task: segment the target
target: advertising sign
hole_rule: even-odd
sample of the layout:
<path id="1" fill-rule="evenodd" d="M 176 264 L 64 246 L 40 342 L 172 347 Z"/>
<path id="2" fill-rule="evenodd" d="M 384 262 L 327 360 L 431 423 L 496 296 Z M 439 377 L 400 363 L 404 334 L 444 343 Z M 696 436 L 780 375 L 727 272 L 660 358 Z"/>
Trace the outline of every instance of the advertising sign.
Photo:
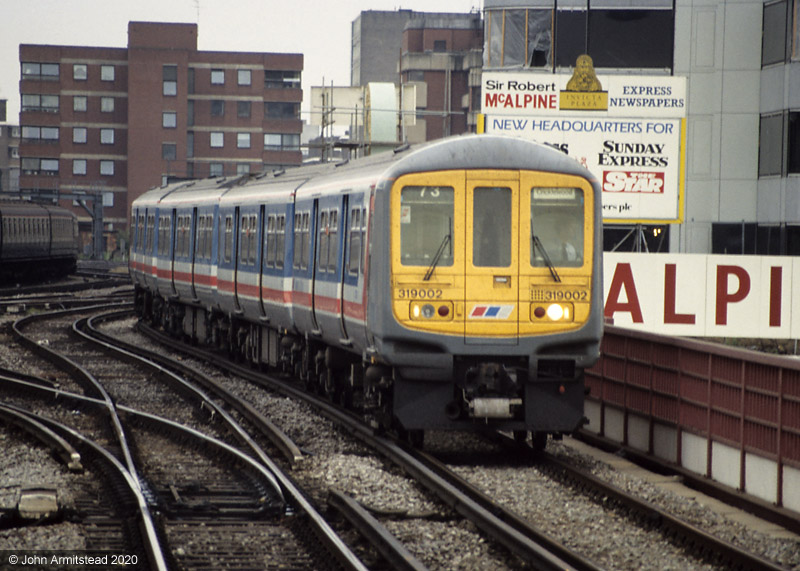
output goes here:
<path id="1" fill-rule="evenodd" d="M 800 259 L 788 257 L 735 256 L 725 255 L 604 253 L 604 284 L 605 314 L 616 325 L 661 334 L 691 336 L 764 338 L 800 338 L 800 294 L 792 294 L 800 288 Z"/>
<path id="2" fill-rule="evenodd" d="M 667 76 L 595 76 L 589 56 L 579 56 L 573 76 L 536 73 L 484 72 L 482 94 L 483 132 L 521 137 L 550 145 L 575 158 L 596 176 L 603 189 L 603 216 L 605 222 L 628 222 L 670 223 L 682 221 L 685 153 L 686 78 Z"/>

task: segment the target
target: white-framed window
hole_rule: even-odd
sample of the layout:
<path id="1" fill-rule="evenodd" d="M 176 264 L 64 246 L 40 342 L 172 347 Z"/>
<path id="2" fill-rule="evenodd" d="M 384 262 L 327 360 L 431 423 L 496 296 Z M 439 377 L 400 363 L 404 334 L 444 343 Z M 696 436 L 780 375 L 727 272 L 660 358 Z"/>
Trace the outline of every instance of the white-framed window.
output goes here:
<path id="1" fill-rule="evenodd" d="M 87 161 L 84 159 L 74 159 L 72 167 L 72 175 L 87 175 Z"/>
<path id="2" fill-rule="evenodd" d="M 113 207 L 114 205 L 114 193 L 112 192 L 103 192 L 102 195 L 103 207 Z"/>
<path id="3" fill-rule="evenodd" d="M 211 69 L 211 85 L 224 85 L 225 81 L 225 74 L 224 70 L 220 69 Z"/>
<path id="4" fill-rule="evenodd" d="M 113 112 L 115 107 L 115 101 L 113 97 L 101 97 L 101 112 Z"/>
<path id="5" fill-rule="evenodd" d="M 224 132 L 210 132 L 210 147 L 215 148 L 220 148 L 224 147 Z"/>
<path id="6" fill-rule="evenodd" d="M 237 81 L 238 85 L 243 86 L 250 86 L 252 83 L 252 70 L 246 69 L 237 70 Z"/>
<path id="7" fill-rule="evenodd" d="M 224 168 L 222 163 L 210 163 L 209 168 L 209 176 L 223 176 L 224 172 Z"/>
<path id="8" fill-rule="evenodd" d="M 114 144 L 115 137 L 114 136 L 114 129 L 110 128 L 105 128 L 100 130 L 100 140 L 101 144 Z"/>
<path id="9" fill-rule="evenodd" d="M 45 173 L 58 173 L 59 169 L 59 163 L 58 159 L 44 159 L 44 158 L 40 160 L 40 170 Z"/>
<path id="10" fill-rule="evenodd" d="M 87 128 L 83 127 L 73 127 L 72 142 L 78 144 L 83 144 L 87 143 Z"/>
<path id="11" fill-rule="evenodd" d="M 113 176 L 115 171 L 115 165 L 113 160 L 100 160 L 100 174 L 104 176 Z"/>
<path id="12" fill-rule="evenodd" d="M 78 112 L 86 112 L 88 107 L 88 100 L 87 96 L 73 96 L 73 111 Z"/>
<path id="13" fill-rule="evenodd" d="M 166 111 L 162 113 L 162 128 L 177 128 L 177 112 Z"/>
<path id="14" fill-rule="evenodd" d="M 236 169 L 237 175 L 248 174 L 250 173 L 250 165 L 247 163 L 238 163 Z"/>
<path id="15" fill-rule="evenodd" d="M 250 133 L 237 133 L 237 148 L 246 149 L 250 148 L 250 143 L 251 137 Z"/>
<path id="16" fill-rule="evenodd" d="M 87 64 L 73 64 L 73 79 L 79 81 L 84 81 L 88 79 L 88 71 Z"/>
<path id="17" fill-rule="evenodd" d="M 112 65 L 101 65 L 101 81 L 115 81 L 115 67 Z"/>

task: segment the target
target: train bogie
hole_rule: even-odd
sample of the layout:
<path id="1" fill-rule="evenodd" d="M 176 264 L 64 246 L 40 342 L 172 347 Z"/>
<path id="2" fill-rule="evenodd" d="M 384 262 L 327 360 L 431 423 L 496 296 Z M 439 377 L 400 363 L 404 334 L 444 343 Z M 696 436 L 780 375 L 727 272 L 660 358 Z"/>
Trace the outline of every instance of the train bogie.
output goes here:
<path id="1" fill-rule="evenodd" d="M 308 386 L 341 401 L 358 404 L 376 424 L 399 427 L 411 435 L 432 428 L 470 430 L 493 428 L 540 434 L 568 432 L 579 426 L 583 417 L 583 370 L 597 359 L 602 328 L 601 224 L 599 186 L 589 173 L 563 154 L 539 145 L 507 138 L 481 136 L 452 138 L 410 151 L 376 156 L 341 166 L 327 165 L 232 181 L 210 181 L 150 191 L 134 203 L 134 219 L 139 221 L 131 259 L 137 295 L 169 327 L 199 343 L 211 344 L 247 361 L 296 373 Z"/>

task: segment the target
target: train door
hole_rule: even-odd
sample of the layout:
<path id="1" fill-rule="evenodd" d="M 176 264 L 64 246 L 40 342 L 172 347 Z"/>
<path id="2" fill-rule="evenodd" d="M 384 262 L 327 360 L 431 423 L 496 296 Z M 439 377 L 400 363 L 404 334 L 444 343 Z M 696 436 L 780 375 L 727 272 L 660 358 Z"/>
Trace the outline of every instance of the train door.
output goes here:
<path id="1" fill-rule="evenodd" d="M 325 244 L 327 254 L 327 230 L 328 224 L 327 211 L 324 216 L 320 209 L 319 199 L 313 200 L 313 207 L 311 215 L 311 220 L 315 221 L 310 230 L 311 234 L 311 238 L 314 242 L 312 255 L 310 256 L 311 264 L 310 272 L 311 282 L 311 317 L 312 327 L 314 331 L 321 331 L 317 314 L 318 310 L 324 305 L 322 292 L 320 291 L 322 284 L 317 282 L 323 279 L 322 272 L 317 270 L 321 262 L 321 249 Z M 325 262 L 327 265 L 327 256 Z"/>
<path id="2" fill-rule="evenodd" d="M 166 251 L 169 257 L 170 292 L 172 296 L 177 296 L 177 291 L 175 281 L 175 272 L 177 247 L 176 243 L 177 229 L 177 219 L 176 210 L 172 209 L 169 214 L 168 235 L 168 244 L 165 245 Z"/>
<path id="3" fill-rule="evenodd" d="M 189 251 L 190 261 L 191 291 L 192 299 L 198 299 L 196 288 L 195 274 L 196 272 L 196 260 L 198 247 L 198 211 L 196 207 L 193 207 L 192 213 L 188 231 L 189 231 Z"/>
<path id="4" fill-rule="evenodd" d="M 350 227 L 349 216 L 350 195 L 344 195 L 340 203 L 341 213 L 338 222 L 338 227 L 340 232 L 338 241 L 340 242 L 341 246 L 337 254 L 337 269 L 338 273 L 337 278 L 339 317 L 341 332 L 341 340 L 349 339 L 346 325 L 345 314 L 345 305 L 346 301 L 345 294 L 347 270 L 347 247 L 346 238 Z"/>
<path id="5" fill-rule="evenodd" d="M 235 311 L 242 312 L 239 296 L 239 289 L 240 275 L 239 277 L 240 266 L 239 262 L 240 256 L 241 240 L 238 239 L 239 235 L 239 229 L 242 228 L 241 212 L 238 206 L 235 209 L 235 214 L 233 218 L 233 222 L 234 226 L 232 230 L 233 247 L 232 250 L 233 254 L 232 259 L 233 266 L 232 271 L 233 284 L 234 302 Z"/>
<path id="6" fill-rule="evenodd" d="M 519 176 L 517 172 L 505 171 L 497 172 L 467 171 L 465 212 L 466 224 L 465 257 L 466 261 L 465 282 L 466 340 L 476 337 L 492 339 L 501 344 L 516 344 L 519 327 Z"/>

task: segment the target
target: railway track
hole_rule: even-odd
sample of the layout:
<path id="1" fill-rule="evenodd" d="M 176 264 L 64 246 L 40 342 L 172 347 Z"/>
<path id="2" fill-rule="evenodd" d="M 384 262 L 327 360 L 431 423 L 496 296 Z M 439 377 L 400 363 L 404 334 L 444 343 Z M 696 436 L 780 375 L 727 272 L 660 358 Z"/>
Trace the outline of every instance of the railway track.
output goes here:
<path id="1" fill-rule="evenodd" d="M 347 425 L 348 430 L 399 464 L 404 471 L 421 480 L 448 505 L 464 512 L 479 512 L 483 510 L 497 516 L 498 521 L 491 523 L 481 521 L 475 524 L 510 550 L 524 563 L 540 568 L 550 564 L 537 553 L 549 551 L 555 567 L 583 569 L 607 568 L 605 563 L 599 564 L 580 554 L 580 550 L 568 547 L 575 544 L 568 539 L 561 541 L 530 524 L 526 519 L 502 507 L 497 500 L 476 493 L 475 488 L 439 464 L 432 468 L 441 479 L 454 487 L 465 490 L 464 495 L 451 496 L 452 490 L 431 482 L 436 476 L 422 475 L 422 470 L 401 457 L 408 451 L 377 441 L 371 433 L 348 415 L 338 411 L 323 399 L 315 399 L 314 406 Z M 590 498 L 599 498 L 605 509 L 621 513 L 631 526 L 643 529 L 653 537 L 649 540 L 680 544 L 673 552 L 677 558 L 683 552 L 691 565 L 701 568 L 706 564 L 726 568 L 733 566 L 744 569 L 781 569 L 779 564 L 751 553 L 694 526 L 686 524 L 667 512 L 613 488 L 603 488 L 603 481 L 581 473 L 580 469 L 549 456 L 536 462 L 549 477 L 563 482 L 567 487 L 574 487 L 576 481 L 582 482 L 580 486 Z M 264 382 L 264 376 L 242 368 L 232 368 L 236 375 L 247 376 L 256 382 Z M 434 460 L 428 456 L 420 455 L 426 464 Z M 293 387 L 281 388 L 294 395 Z M 537 543 L 538 547 L 532 549 L 526 542 Z M 298 393 L 298 397 L 307 398 L 306 393 Z M 478 507 L 473 508 L 468 498 Z M 528 448 L 524 454 L 532 454 Z"/>
<path id="2" fill-rule="evenodd" d="M 133 502 L 155 510 L 158 533 L 145 543 L 152 547 L 129 551 L 155 554 L 148 559 L 149 568 L 209 568 L 230 567 L 259 568 L 280 558 L 285 569 L 329 568 L 364 569 L 358 560 L 313 511 L 297 490 L 293 490 L 289 501 L 282 495 L 288 486 L 263 465 L 269 462 L 268 455 L 251 442 L 248 456 L 224 440 L 247 434 L 243 429 L 230 428 L 236 422 L 188 382 L 180 384 L 183 393 L 193 393 L 186 401 L 174 407 L 176 378 L 170 386 L 154 379 L 165 374 L 156 367 L 122 367 L 95 348 L 79 332 L 88 328 L 85 320 L 76 321 L 69 336 L 59 332 L 84 309 L 56 313 L 62 325 L 54 328 L 50 315 L 15 323 L 15 330 L 24 337 L 24 345 L 59 364 L 59 369 L 68 371 L 73 383 L 59 377 L 58 384 L 73 390 L 53 387 L 54 382 L 6 379 L 2 389 L 71 403 L 55 412 L 52 406 L 27 403 L 26 414 L 44 418 L 81 408 L 80 430 L 65 427 L 69 423 L 58 423 L 58 430 L 71 430 L 64 438 L 83 438 L 100 449 L 113 451 L 109 460 L 147 501 Z M 185 424 L 167 421 L 155 414 L 165 410 L 164 403 L 170 402 L 170 410 L 184 413 Z M 98 411 L 101 419 L 87 422 L 87 409 Z M 109 431 L 103 426 L 109 417 L 114 430 Z M 148 520 L 142 511 L 134 520 Z M 217 419 L 224 419 L 229 428 L 221 427 Z M 136 535 L 128 528 L 121 535 Z"/>
<path id="3" fill-rule="evenodd" d="M 365 449 L 353 444 L 336 445 L 342 448 L 335 456 L 345 470 L 351 470 L 351 475 L 332 474 L 334 461 L 323 460 L 322 443 L 306 442 L 294 447 L 273 437 L 258 436 L 257 440 L 265 447 L 280 451 L 280 463 L 292 470 L 290 478 L 302 482 L 311 501 L 331 514 L 338 513 L 339 517 L 334 517 L 334 527 L 341 533 L 368 568 L 479 568 L 482 562 L 484 568 L 571 568 L 575 569 L 626 568 L 609 565 L 569 539 L 546 538 L 551 530 L 542 530 L 530 525 L 530 517 L 503 507 L 514 505 L 508 500 L 509 480 L 505 477 L 505 496 L 488 488 L 489 498 L 470 498 L 470 485 L 453 479 L 453 473 L 488 472 L 492 471 L 492 456 L 504 458 L 510 454 L 498 445 L 485 457 L 474 453 L 472 465 L 450 465 L 437 476 L 446 483 L 436 492 L 419 490 L 422 481 L 433 490 L 437 484 L 427 481 L 438 477 L 423 474 L 423 470 L 433 470 L 424 454 L 418 455 L 386 438 L 378 437 L 374 443 L 372 431 L 355 422 L 342 429 L 370 447 Z M 214 418 L 226 413 L 242 418 L 249 433 L 261 432 L 253 427 L 271 422 L 260 405 L 253 404 L 262 392 L 233 377 L 240 375 L 260 384 L 276 382 L 282 385 L 278 390 L 293 393 L 292 382 L 286 384 L 284 379 L 269 378 L 255 371 L 227 364 L 214 364 L 227 367 L 229 377 L 214 390 L 214 372 L 198 364 L 188 365 L 184 358 L 180 366 L 173 361 L 168 370 L 149 374 L 154 377 L 172 374 L 182 369 L 181 376 L 195 376 L 194 382 L 202 391 L 214 395 L 214 400 L 224 404 L 224 408 L 213 413 Z M 620 506 L 618 500 L 610 501 L 607 492 L 579 492 L 592 502 L 631 521 L 630 525 L 643 527 L 667 544 L 674 531 L 663 533 L 654 529 L 654 520 L 664 521 L 664 516 L 639 515 L 631 516 L 632 508 Z M 365 474 L 370 471 L 383 471 L 389 474 L 391 484 L 384 486 L 396 491 L 395 496 L 409 496 L 410 505 L 393 504 L 383 505 L 362 488 L 369 486 Z M 732 564 L 733 558 L 724 559 L 694 539 L 677 548 L 695 561 L 696 568 L 723 568 Z M 537 460 L 534 464 L 527 460 L 515 468 L 521 474 L 535 469 L 568 490 L 582 489 L 571 480 L 558 475 L 563 468 L 543 469 L 547 461 Z M 198 526 L 187 520 L 171 530 L 177 543 L 197 545 Z M 452 541 L 451 552 L 446 552 L 447 547 L 425 537 L 434 534 L 437 527 L 463 532 L 461 542 Z M 193 500 L 190 495 L 184 498 L 180 490 L 162 486 L 160 492 L 177 505 L 182 500 Z M 497 521 L 493 523 L 467 523 L 466 514 L 485 511 Z M 473 558 L 459 558 L 470 544 L 489 544 L 488 550 Z M 232 525 L 218 530 L 229 536 L 247 537 L 247 525 Z M 121 326 L 96 320 L 90 327 L 96 329 L 129 329 L 132 320 L 128 319 Z M 420 545 L 427 540 L 445 553 L 444 557 L 431 558 Z M 782 568 L 771 562 L 739 563 L 740 568 L 765 569 Z M 338 414 L 323 398 L 313 405 L 339 421 Z M 192 415 L 201 426 L 207 423 L 212 404 L 206 404 L 199 415 Z M 371 446 L 386 447 L 381 453 L 402 468 L 389 466 L 388 460 L 377 458 L 371 450 Z M 304 476 L 310 465 L 322 466 L 323 461 L 325 473 L 321 476 Z M 172 557 L 182 556 L 182 564 L 187 564 L 187 547 L 176 547 Z M 150 387 L 145 381 L 131 378 L 127 384 Z M 57 345 L 63 341 L 50 335 L 45 345 Z M 408 484 L 401 472 L 414 475 L 415 483 Z M 249 407 L 239 402 L 240 396 L 252 401 Z M 207 351 L 199 351 L 198 358 L 206 359 L 210 357 Z M 141 390 L 156 401 L 154 390 Z M 515 481 L 513 486 L 523 490 L 526 484 Z M 147 345 L 134 337 L 133 346 Z M 133 423 L 148 426 L 148 421 L 139 419 Z M 291 419 L 285 431 L 292 432 L 293 428 Z M 262 537 L 271 537 L 266 530 L 261 530 Z M 127 406 L 132 411 L 139 406 L 134 403 Z M 102 356 L 96 355 L 89 361 L 102 360 Z M 37 384 L 54 384 L 51 379 Z M 42 347 L 41 337 L 34 344 Z M 66 380 L 56 379 L 60 387 Z M 184 404 L 184 409 L 199 406 Z M 146 437 L 164 438 L 157 434 Z M 252 450 L 247 453 L 258 457 Z M 197 380 L 204 375 L 210 378 Z M 157 365 L 166 369 L 165 363 Z M 161 450 L 167 445 L 157 445 Z M 276 532 L 277 538 L 284 532 Z M 477 536 L 475 529 L 482 530 Z"/>

